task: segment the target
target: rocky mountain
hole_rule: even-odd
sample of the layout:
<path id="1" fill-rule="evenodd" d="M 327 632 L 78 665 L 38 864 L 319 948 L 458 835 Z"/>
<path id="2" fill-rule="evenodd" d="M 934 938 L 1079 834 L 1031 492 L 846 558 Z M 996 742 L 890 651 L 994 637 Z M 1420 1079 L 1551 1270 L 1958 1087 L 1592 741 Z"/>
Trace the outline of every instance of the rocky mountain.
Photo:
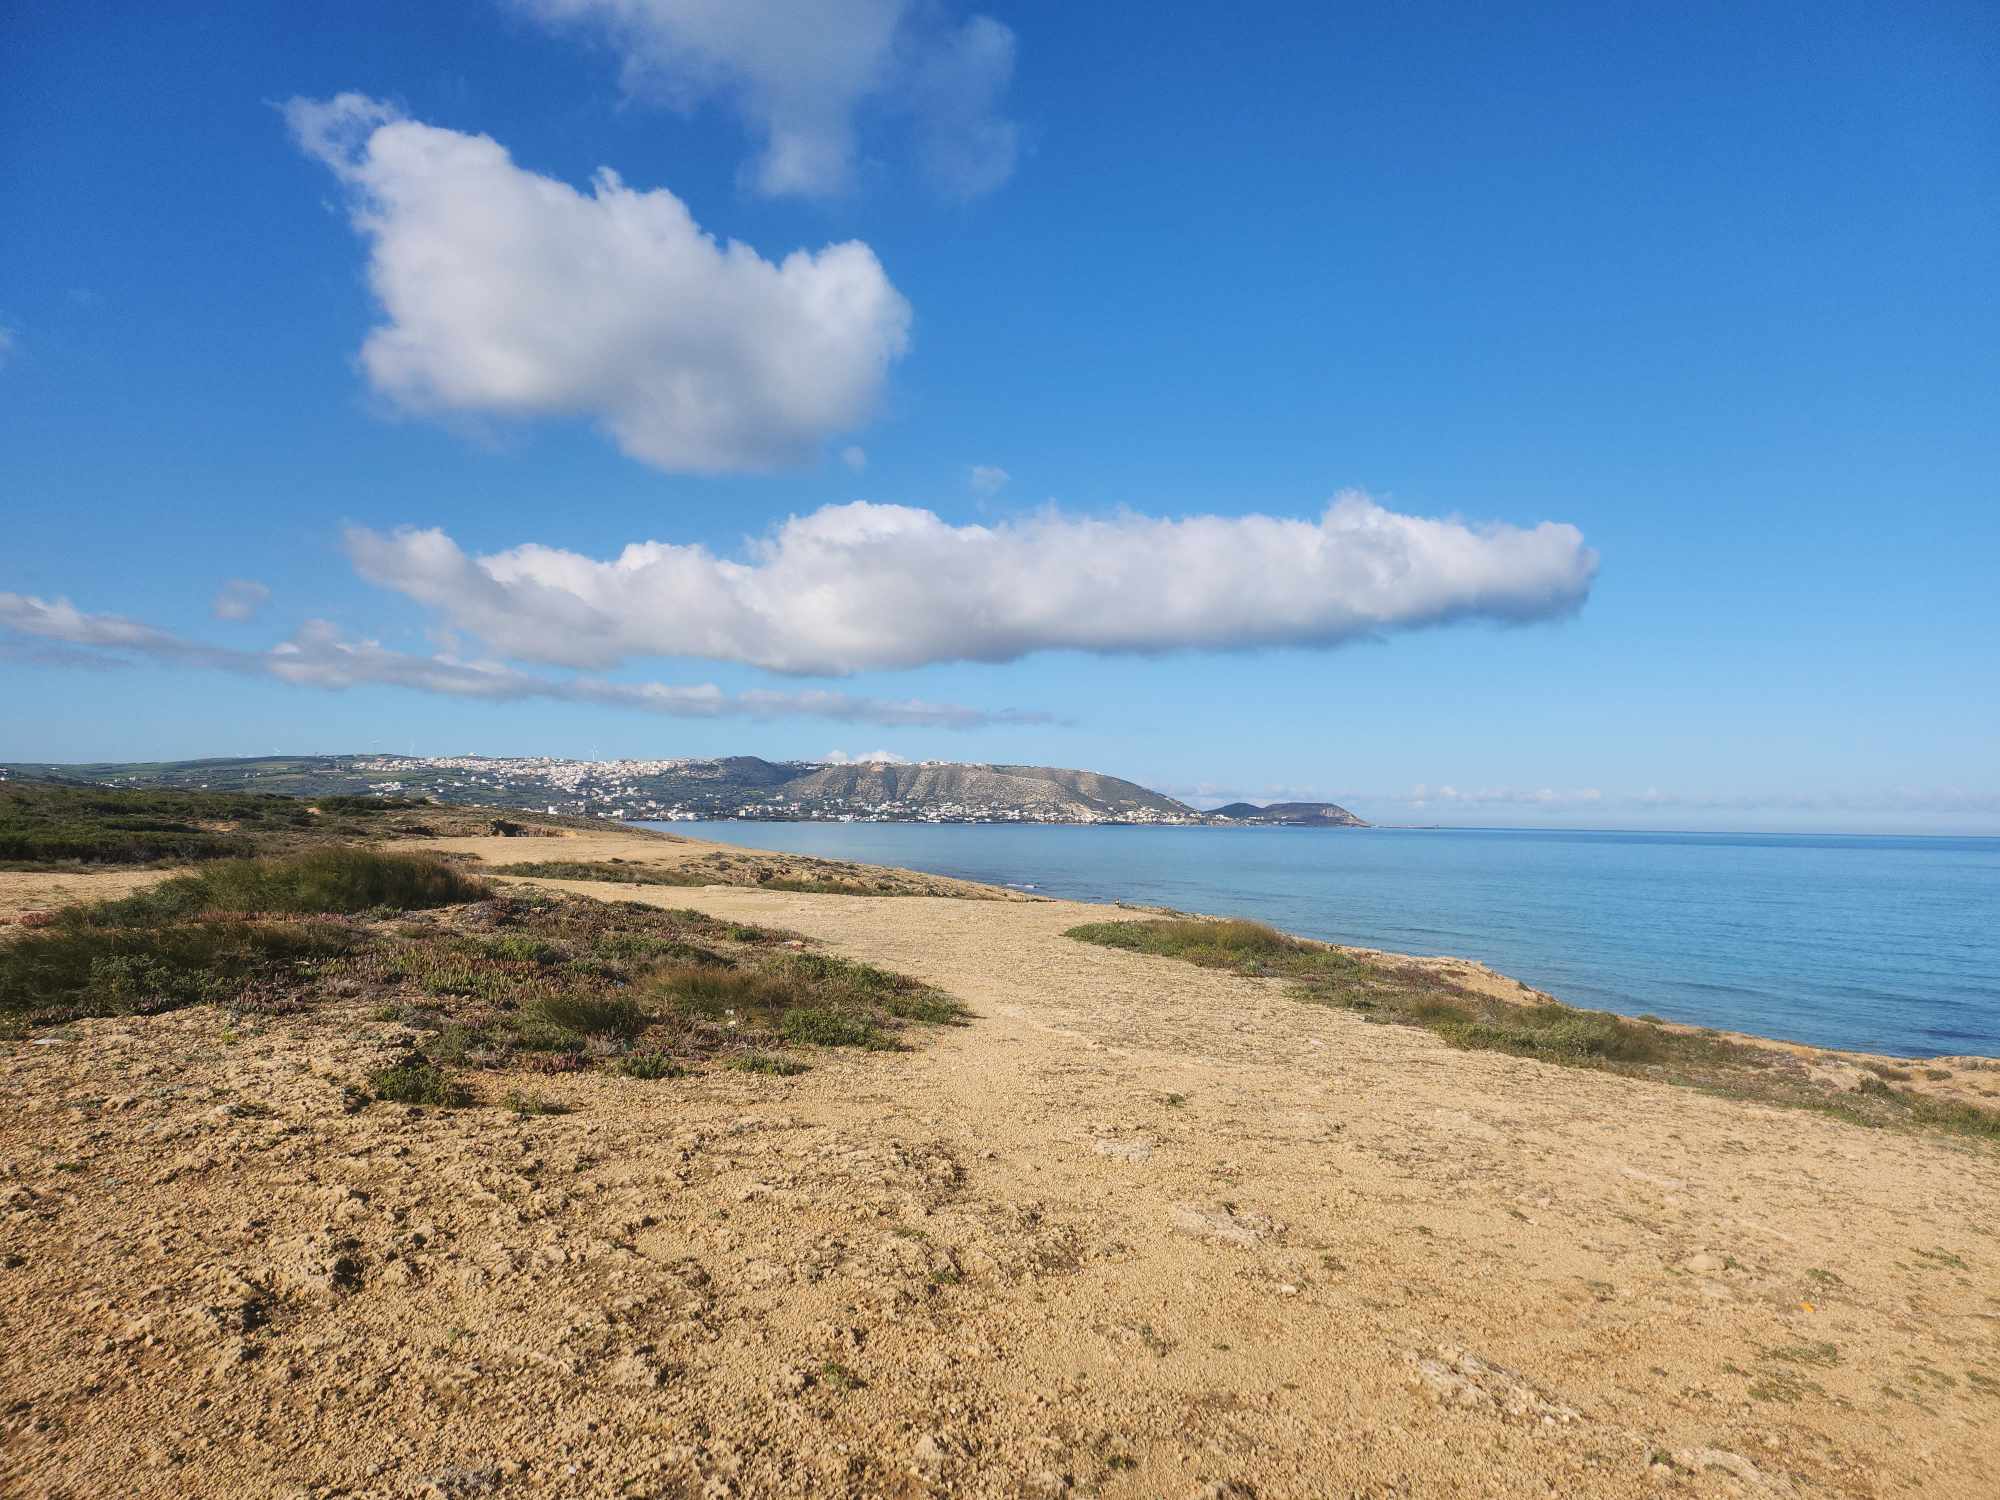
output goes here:
<path id="1" fill-rule="evenodd" d="M 923 817 L 942 809 L 952 816 L 1070 822 L 1117 821 L 1197 822 L 1200 815 L 1184 804 L 1128 781 L 1088 771 L 1029 766 L 938 763 L 907 765 L 872 763 L 822 767 L 784 784 L 780 794 L 799 801 L 829 801 L 853 807 Z"/>
<path id="2" fill-rule="evenodd" d="M 1261 806 L 1245 802 L 1238 802 L 1211 810 L 1210 818 L 1235 823 L 1316 827 L 1365 827 L 1371 826 L 1345 808 L 1329 803 L 1295 802 L 1275 803 Z"/>

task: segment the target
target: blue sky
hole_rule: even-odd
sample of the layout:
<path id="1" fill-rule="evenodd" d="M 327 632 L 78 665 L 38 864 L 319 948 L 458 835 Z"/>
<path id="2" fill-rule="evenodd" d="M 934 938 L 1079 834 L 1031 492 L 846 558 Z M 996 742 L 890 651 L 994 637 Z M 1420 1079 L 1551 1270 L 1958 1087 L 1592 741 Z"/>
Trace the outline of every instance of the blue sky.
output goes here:
<path id="1" fill-rule="evenodd" d="M 2000 21 L 1988 5 L 1272 6 L 1246 17 L 1195 7 L 543 0 L 320 8 L 43 5 L 16 6 L 0 90 L 0 497 L 0 759 L 70 760 L 374 749 L 604 755 L 888 753 L 1092 766 L 1196 798 L 1330 797 L 1383 821 L 2000 832 L 2000 234 Z"/>

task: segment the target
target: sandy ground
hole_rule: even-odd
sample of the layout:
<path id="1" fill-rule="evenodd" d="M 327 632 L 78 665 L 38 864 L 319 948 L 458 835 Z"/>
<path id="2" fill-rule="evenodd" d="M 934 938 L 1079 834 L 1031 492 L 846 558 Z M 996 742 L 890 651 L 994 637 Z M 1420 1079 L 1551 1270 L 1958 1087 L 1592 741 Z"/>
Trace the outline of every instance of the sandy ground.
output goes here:
<path id="1" fill-rule="evenodd" d="M 334 1010 L 237 1029 L 213 1009 L 66 1027 L 66 1040 L 5 1046 L 0 1295 L 6 1422 L 0 1488 L 6 1495 L 571 1495 L 1640 1496 L 2000 1495 L 2000 1153 L 1941 1137 L 1872 1130 L 1658 1085 L 1447 1048 L 1428 1035 L 1286 1000 L 1279 985 L 1068 941 L 1061 931 L 1104 910 L 1065 903 L 814 896 L 735 889 L 624 888 L 607 893 L 789 928 L 947 987 L 977 1014 L 905 1054 L 817 1054 L 813 1072 L 787 1081 L 719 1072 L 667 1083 L 582 1074 L 534 1082 L 573 1113 L 524 1119 L 496 1107 L 441 1114 L 346 1102 L 341 1089 L 393 1051 L 402 1028 Z"/>
<path id="2" fill-rule="evenodd" d="M 176 871 L 169 869 L 144 869 L 140 870 L 12 871 L 0 870 L 0 924 L 11 923 L 25 913 L 44 912 L 79 901 L 96 901 L 116 898 L 156 883 Z"/>

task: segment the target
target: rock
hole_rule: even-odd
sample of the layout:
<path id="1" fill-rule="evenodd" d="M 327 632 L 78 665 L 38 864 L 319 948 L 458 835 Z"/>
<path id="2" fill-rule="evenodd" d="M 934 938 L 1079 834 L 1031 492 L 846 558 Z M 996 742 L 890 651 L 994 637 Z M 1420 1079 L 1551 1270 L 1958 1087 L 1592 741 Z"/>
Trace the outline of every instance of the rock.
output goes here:
<path id="1" fill-rule="evenodd" d="M 1785 1496 L 1796 1493 L 1789 1481 L 1777 1476 L 1766 1475 L 1747 1459 L 1736 1453 L 1711 1447 L 1698 1447 L 1673 1451 L 1673 1461 L 1683 1468 L 1697 1474 L 1710 1469 L 1717 1469 L 1729 1474 L 1755 1494 Z"/>
<path id="2" fill-rule="evenodd" d="M 1442 1345 L 1431 1355 L 1410 1354 L 1413 1381 L 1441 1405 L 1467 1409 L 1495 1410 L 1504 1415 L 1548 1425 L 1567 1425 L 1578 1420 L 1582 1414 L 1575 1408 L 1547 1394 L 1515 1372 L 1493 1364 L 1470 1351 Z"/>
<path id="3" fill-rule="evenodd" d="M 1093 1150 L 1100 1155 L 1132 1163 L 1143 1162 L 1153 1155 L 1155 1149 L 1152 1143 L 1143 1139 L 1120 1140 L 1112 1139 L 1098 1139 L 1093 1142 Z"/>
<path id="4" fill-rule="evenodd" d="M 1267 1215 L 1241 1210 L 1228 1203 L 1206 1204 L 1184 1202 L 1173 1205 L 1170 1214 L 1170 1224 L 1177 1231 L 1214 1242 L 1249 1248 L 1277 1232 L 1278 1227 Z"/>
<path id="5" fill-rule="evenodd" d="M 912 1450 L 913 1461 L 921 1468 L 934 1470 L 943 1466 L 950 1457 L 951 1452 L 948 1440 L 938 1433 L 926 1433 L 919 1437 Z"/>
<path id="6" fill-rule="evenodd" d="M 1698 1274 L 1711 1275 L 1721 1272 L 1726 1269 L 1726 1259 L 1704 1250 L 1689 1257 L 1683 1262 L 1684 1269 Z"/>

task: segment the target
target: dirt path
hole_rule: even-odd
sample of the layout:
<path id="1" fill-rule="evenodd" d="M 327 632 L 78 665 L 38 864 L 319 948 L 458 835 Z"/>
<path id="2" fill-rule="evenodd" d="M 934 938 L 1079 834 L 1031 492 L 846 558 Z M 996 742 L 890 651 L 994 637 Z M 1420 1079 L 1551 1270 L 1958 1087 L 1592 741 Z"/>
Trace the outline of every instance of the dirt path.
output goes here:
<path id="1" fill-rule="evenodd" d="M 789 928 L 951 989 L 978 1017 L 903 1055 L 828 1055 L 791 1081 L 719 1073 L 669 1083 L 580 1074 L 536 1082 L 572 1114 L 346 1112 L 340 1087 L 393 1045 L 397 1026 L 331 1013 L 234 1035 L 215 1010 L 75 1026 L 69 1043 L 13 1046 L 2 1061 L 7 1439 L 0 1476 L 6 1494 L 583 1495 L 1885 1495 L 1991 1497 L 2000 1487 L 2000 1156 L 1986 1150 L 1476 1052 L 1286 999 L 1279 986 L 1063 939 L 1101 907 L 700 889 L 611 893 Z"/>

